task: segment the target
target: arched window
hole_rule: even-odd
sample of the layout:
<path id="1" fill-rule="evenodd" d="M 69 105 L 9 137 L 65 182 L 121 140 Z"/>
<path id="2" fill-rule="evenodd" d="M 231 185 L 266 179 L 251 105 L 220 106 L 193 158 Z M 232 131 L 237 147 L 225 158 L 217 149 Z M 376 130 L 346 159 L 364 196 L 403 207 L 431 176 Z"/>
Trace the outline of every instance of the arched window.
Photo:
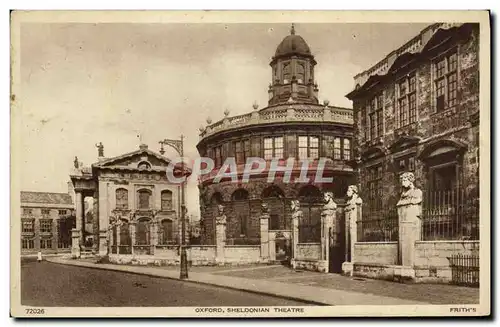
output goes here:
<path id="1" fill-rule="evenodd" d="M 283 83 L 286 84 L 290 82 L 291 78 L 291 67 L 289 62 L 285 63 L 283 63 Z"/>
<path id="2" fill-rule="evenodd" d="M 141 209 L 150 209 L 150 205 L 151 191 L 149 190 L 143 189 L 138 191 L 138 208 Z"/>
<path id="3" fill-rule="evenodd" d="M 144 219 L 139 219 L 136 225 L 136 245 L 149 245 L 150 243 L 150 223 L 149 219 L 146 219 L 142 218 Z"/>
<path id="4" fill-rule="evenodd" d="M 160 244 L 174 244 L 176 243 L 176 239 L 174 237 L 174 232 L 173 221 L 169 219 L 165 219 L 161 221 L 161 223 L 158 238 L 159 245 Z"/>
<path id="5" fill-rule="evenodd" d="M 128 190 L 123 188 L 120 188 L 115 191 L 116 196 L 116 208 L 119 209 L 128 209 Z"/>
<path id="6" fill-rule="evenodd" d="M 290 225 L 288 221 L 285 216 L 285 199 L 283 191 L 279 187 L 275 186 L 270 186 L 263 190 L 261 195 L 262 201 L 268 205 L 270 218 L 269 221 L 269 229 L 274 230 L 287 229 Z"/>
<path id="7" fill-rule="evenodd" d="M 296 66 L 297 73 L 296 71 L 296 77 L 298 81 L 298 83 L 304 83 L 305 75 L 305 69 L 304 64 L 300 63 Z"/>
<path id="8" fill-rule="evenodd" d="M 229 237 L 233 236 L 234 237 L 239 237 L 248 236 L 248 223 L 249 209 L 250 211 L 248 200 L 248 192 L 243 189 L 237 189 L 232 195 L 232 205 L 236 223 L 239 224 L 239 228 L 237 228 L 239 235 L 229 235 Z"/>
<path id="9" fill-rule="evenodd" d="M 172 210 L 173 207 L 172 202 L 172 192 L 169 190 L 163 190 L 161 193 L 161 210 L 168 211 L 168 210 Z"/>
<path id="10" fill-rule="evenodd" d="M 119 252 L 117 253 L 124 254 L 130 254 L 131 252 L 131 241 L 129 225 L 128 221 L 123 220 L 121 225 L 120 228 L 120 241 L 119 246 L 120 244 Z"/>
<path id="11" fill-rule="evenodd" d="M 299 242 L 320 242 L 321 234 L 321 213 L 323 202 L 323 196 L 320 190 L 316 187 L 312 185 L 308 185 L 300 188 L 299 195 L 300 207 L 303 213 L 302 221 L 299 221 Z"/>

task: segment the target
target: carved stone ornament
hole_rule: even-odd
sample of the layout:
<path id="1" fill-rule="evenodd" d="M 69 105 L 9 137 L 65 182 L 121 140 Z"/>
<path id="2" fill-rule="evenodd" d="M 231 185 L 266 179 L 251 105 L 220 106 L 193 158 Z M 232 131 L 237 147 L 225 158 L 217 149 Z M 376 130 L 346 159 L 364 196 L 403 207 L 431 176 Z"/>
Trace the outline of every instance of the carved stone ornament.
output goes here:
<path id="1" fill-rule="evenodd" d="M 356 185 L 350 185 L 347 190 L 347 204 L 345 208 L 345 211 L 349 211 L 354 210 L 357 206 L 362 204 L 362 200 L 359 196 L 358 193 L 358 189 Z"/>
<path id="2" fill-rule="evenodd" d="M 400 176 L 400 180 L 403 190 L 399 201 L 396 206 L 401 206 L 413 204 L 422 204 L 422 192 L 420 189 L 416 188 L 414 184 L 415 180 L 414 174 L 410 172 L 406 172 Z"/>
<path id="3" fill-rule="evenodd" d="M 324 216 L 328 216 L 333 215 L 337 208 L 337 204 L 334 202 L 333 197 L 333 193 L 331 192 L 326 192 L 324 195 L 324 199 L 325 203 L 323 207 L 322 214 Z"/>
<path id="4" fill-rule="evenodd" d="M 263 202 L 261 205 L 261 211 L 262 215 L 268 215 L 269 213 L 269 208 L 267 204 L 268 203 Z"/>
<path id="5" fill-rule="evenodd" d="M 292 200 L 291 203 L 292 215 L 292 219 L 299 219 L 301 218 L 303 214 L 301 210 L 300 209 L 300 202 L 297 200 Z"/>

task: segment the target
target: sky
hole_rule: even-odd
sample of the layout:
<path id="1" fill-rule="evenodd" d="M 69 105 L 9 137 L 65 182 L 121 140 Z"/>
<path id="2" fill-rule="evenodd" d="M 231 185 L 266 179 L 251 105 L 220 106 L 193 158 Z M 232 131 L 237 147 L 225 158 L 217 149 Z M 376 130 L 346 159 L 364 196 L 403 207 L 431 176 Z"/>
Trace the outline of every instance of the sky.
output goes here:
<path id="1" fill-rule="evenodd" d="M 185 137 L 185 155 L 190 158 L 197 158 L 198 129 L 210 117 L 215 122 L 223 118 L 226 108 L 232 116 L 252 111 L 252 103 L 257 102 L 262 109 L 267 103 L 267 91 L 271 78 L 270 60 L 281 40 L 290 33 L 290 24 L 192 24 L 176 23 L 166 24 L 126 23 L 22 23 L 21 28 L 20 49 L 20 94 L 16 95 L 16 116 L 21 120 L 20 129 L 12 132 L 21 134 L 21 190 L 30 191 L 66 192 L 69 175 L 75 155 L 87 166 L 97 161 L 96 143 L 103 142 L 105 157 L 111 157 L 136 150 L 142 141 L 153 151 L 159 151 L 159 139 Z M 345 96 L 354 86 L 353 76 L 366 70 L 421 31 L 427 24 L 362 24 L 339 24 L 295 24 L 296 33 L 305 39 L 318 63 L 315 70 L 321 102 L 327 98 L 331 105 L 353 107 Z M 199 214 L 197 185 L 194 180 L 188 184 L 187 199 L 188 211 L 195 216 Z M 175 157 L 175 152 L 167 148 L 166 157 Z"/>

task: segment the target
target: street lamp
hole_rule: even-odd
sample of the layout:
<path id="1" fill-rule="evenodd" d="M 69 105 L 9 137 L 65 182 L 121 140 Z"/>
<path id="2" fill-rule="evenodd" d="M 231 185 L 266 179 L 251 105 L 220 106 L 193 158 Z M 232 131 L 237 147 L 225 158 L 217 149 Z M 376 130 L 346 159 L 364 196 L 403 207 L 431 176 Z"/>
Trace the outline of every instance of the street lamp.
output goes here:
<path id="1" fill-rule="evenodd" d="M 181 238 L 182 238 L 180 246 L 180 279 L 188 279 L 187 255 L 185 247 L 185 233 L 186 229 L 185 218 L 185 181 L 183 181 L 181 185 L 181 225 L 182 223 L 181 232 Z M 161 148 L 160 152 L 162 155 L 165 153 L 164 146 L 165 144 L 175 149 L 181 157 L 182 163 L 182 174 L 184 174 L 183 142 L 185 136 L 181 135 L 180 140 L 166 139 L 159 141 Z"/>

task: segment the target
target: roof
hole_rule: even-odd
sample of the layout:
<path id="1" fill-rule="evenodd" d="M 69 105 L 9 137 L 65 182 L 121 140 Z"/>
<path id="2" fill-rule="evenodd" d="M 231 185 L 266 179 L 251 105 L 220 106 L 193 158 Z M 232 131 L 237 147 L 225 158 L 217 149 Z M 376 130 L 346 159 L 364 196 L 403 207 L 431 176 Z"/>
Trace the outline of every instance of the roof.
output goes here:
<path id="1" fill-rule="evenodd" d="M 294 54 L 305 55 L 310 56 L 311 52 L 309 47 L 305 40 L 299 35 L 289 35 L 283 39 L 281 43 L 277 47 L 275 55 L 276 57 Z"/>
<path id="2" fill-rule="evenodd" d="M 66 204 L 71 205 L 73 204 L 72 199 L 70 195 L 66 193 L 39 192 L 25 191 L 21 191 L 21 203 L 32 203 L 55 204 Z"/>
<path id="3" fill-rule="evenodd" d="M 387 80 L 391 80 L 401 71 L 406 69 L 419 60 L 428 56 L 436 48 L 454 40 L 466 37 L 476 25 L 469 23 L 465 23 L 461 25 L 447 29 L 439 28 L 422 48 L 414 53 L 405 53 L 397 57 L 389 69 L 386 74 L 377 74 L 371 75 L 363 85 L 357 87 L 345 96 L 351 100 L 370 89 L 381 83 L 383 83 Z"/>
<path id="4" fill-rule="evenodd" d="M 142 145 L 141 145 L 140 149 L 135 151 L 124 154 L 111 158 L 106 159 L 97 163 L 92 164 L 93 167 L 99 167 L 110 166 L 111 163 L 125 159 L 131 157 L 144 154 L 150 155 L 157 158 L 157 159 L 166 163 L 167 164 L 169 164 L 170 160 L 165 157 L 158 154 L 150 150 L 146 147 Z"/>
<path id="5" fill-rule="evenodd" d="M 291 34 L 285 37 L 278 46 L 276 50 L 275 57 L 285 56 L 295 54 L 311 56 L 311 52 L 309 47 L 305 40 L 300 36 L 295 34 L 295 29 L 293 23 L 290 32 Z"/>

